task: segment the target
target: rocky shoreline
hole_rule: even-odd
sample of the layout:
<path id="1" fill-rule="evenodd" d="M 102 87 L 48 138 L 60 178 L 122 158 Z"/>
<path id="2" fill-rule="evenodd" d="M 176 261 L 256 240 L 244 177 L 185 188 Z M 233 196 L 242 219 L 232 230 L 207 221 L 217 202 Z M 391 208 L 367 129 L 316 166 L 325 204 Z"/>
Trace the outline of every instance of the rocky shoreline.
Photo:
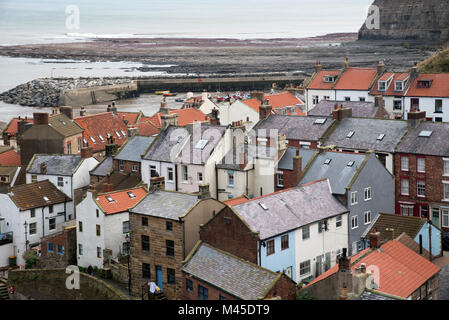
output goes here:
<path id="1" fill-rule="evenodd" d="M 0 94 L 0 100 L 6 103 L 17 104 L 24 106 L 39 107 L 55 107 L 59 106 L 59 101 L 60 93 L 66 90 L 70 90 L 80 88 L 84 88 L 117 84 L 131 83 L 132 78 L 66 78 L 62 79 L 48 78 L 43 78 L 41 79 L 36 79 L 20 85 L 10 90 Z"/>

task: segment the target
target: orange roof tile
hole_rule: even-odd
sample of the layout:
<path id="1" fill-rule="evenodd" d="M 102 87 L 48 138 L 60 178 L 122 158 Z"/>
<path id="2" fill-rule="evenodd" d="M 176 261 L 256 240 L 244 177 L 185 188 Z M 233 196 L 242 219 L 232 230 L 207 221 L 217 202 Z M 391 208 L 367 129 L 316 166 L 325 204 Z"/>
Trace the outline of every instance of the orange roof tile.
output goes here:
<path id="1" fill-rule="evenodd" d="M 338 90 L 369 90 L 375 79 L 377 75 L 377 68 L 362 68 L 350 67 L 345 70 L 337 82 L 333 89 Z"/>
<path id="2" fill-rule="evenodd" d="M 254 110 L 259 113 L 259 108 L 261 104 L 260 100 L 259 100 L 256 98 L 252 98 L 250 99 L 241 101 L 244 103 Z"/>
<path id="3" fill-rule="evenodd" d="M 141 112 L 119 112 L 117 113 L 120 119 L 128 121 L 128 125 L 131 125 L 136 124 L 138 119 L 141 114 Z"/>
<path id="4" fill-rule="evenodd" d="M 318 72 L 311 82 L 310 83 L 307 88 L 310 89 L 321 90 L 325 90 L 332 89 L 332 88 L 335 83 L 331 82 L 324 82 L 324 77 L 329 76 L 338 76 L 340 73 L 340 71 L 334 70 L 324 70 L 319 72 Z"/>
<path id="5" fill-rule="evenodd" d="M 385 81 L 389 79 L 393 75 L 394 75 L 393 79 L 390 84 L 390 85 L 387 89 L 387 91 L 383 92 L 378 91 L 378 83 L 375 83 L 372 88 L 370 92 L 371 95 L 375 95 L 394 96 L 399 96 L 404 95 L 406 91 L 406 87 L 405 86 L 403 91 L 395 91 L 395 81 L 403 81 L 409 77 L 411 75 L 408 73 L 385 73 L 383 76 L 378 79 L 378 81 Z"/>
<path id="6" fill-rule="evenodd" d="M 380 275 L 379 282 L 379 287 L 377 291 L 400 297 L 407 298 L 430 278 L 440 271 L 440 268 L 404 245 L 397 240 L 391 240 L 381 246 L 381 250 L 374 250 L 366 249 L 351 258 L 351 269 L 353 270 L 364 262 L 367 268 L 370 266 L 378 266 Z M 330 276 L 338 271 L 338 264 L 312 281 L 307 286 L 312 285 Z"/>
<path id="7" fill-rule="evenodd" d="M 409 89 L 406 96 L 411 97 L 449 97 L 449 73 L 443 73 L 439 74 L 421 74 L 414 80 Z M 418 88 L 417 83 L 421 80 L 431 80 L 432 82 L 430 88 Z"/>
<path id="8" fill-rule="evenodd" d="M 286 91 L 286 92 L 276 94 L 264 95 L 264 99 L 268 100 L 273 109 L 276 114 L 278 112 L 274 108 L 281 108 L 289 106 L 303 105 L 304 103 L 299 99 L 290 93 L 291 92 Z M 256 98 L 253 98 L 241 101 L 250 107 L 257 112 L 259 112 L 259 108 L 261 104 L 260 100 Z M 296 115 L 306 115 L 298 109 Z"/>
<path id="9" fill-rule="evenodd" d="M 128 133 L 127 132 L 128 129 L 124 122 L 116 115 L 111 112 L 108 112 L 80 117 L 73 120 L 84 129 L 83 137 L 89 145 L 89 146 L 93 148 L 94 152 L 104 150 L 107 143 L 107 138 L 109 133 L 114 139 L 114 143 L 120 146 L 126 141 Z M 95 141 L 95 144 L 91 139 L 92 136 Z M 99 137 L 102 136 L 103 140 Z"/>
<path id="10" fill-rule="evenodd" d="M 21 164 L 21 160 L 20 153 L 13 149 L 0 153 L 0 166 L 20 166 Z"/>
<path id="11" fill-rule="evenodd" d="M 133 126 L 136 127 L 138 130 L 138 134 L 142 136 L 151 136 L 156 135 L 160 132 L 160 128 L 156 127 L 154 124 L 149 121 L 144 121 L 146 122 L 141 122 Z"/>
<path id="12" fill-rule="evenodd" d="M 124 190 L 108 193 L 101 194 L 97 196 L 97 202 L 101 209 L 107 214 L 113 214 L 127 211 L 131 208 L 146 196 L 147 192 L 144 188 L 140 187 L 141 188 L 136 188 Z M 135 197 L 133 198 L 127 193 L 131 192 Z M 106 198 L 109 197 L 114 201 L 111 202 Z"/>
<path id="13" fill-rule="evenodd" d="M 184 109 L 170 109 L 170 113 L 178 114 L 178 126 L 185 126 L 191 124 L 195 122 L 195 120 L 199 122 L 208 122 L 209 120 L 207 116 L 201 111 L 197 109 L 193 108 L 188 108 Z M 159 128 L 162 128 L 161 111 L 149 118 L 147 117 L 142 117 L 142 121 L 149 121 Z"/>
<path id="14" fill-rule="evenodd" d="M 7 128 L 2 132 L 7 133 L 11 136 L 16 136 L 18 132 L 18 123 L 19 119 L 17 118 L 13 118 L 10 122 L 7 127 Z M 33 123 L 33 119 L 22 119 L 20 120 L 24 120 L 28 123 Z"/>
<path id="15" fill-rule="evenodd" d="M 224 201 L 223 202 L 229 206 L 232 207 L 232 206 L 236 206 L 243 203 L 250 201 L 249 199 L 243 196 L 240 197 Z"/>

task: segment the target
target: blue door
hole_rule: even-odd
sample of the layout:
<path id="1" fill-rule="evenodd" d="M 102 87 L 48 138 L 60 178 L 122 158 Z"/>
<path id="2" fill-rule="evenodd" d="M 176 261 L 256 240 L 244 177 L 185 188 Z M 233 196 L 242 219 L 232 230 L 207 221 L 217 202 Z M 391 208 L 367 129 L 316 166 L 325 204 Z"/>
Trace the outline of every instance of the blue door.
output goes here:
<path id="1" fill-rule="evenodd" d="M 163 289 L 162 276 L 162 268 L 160 266 L 156 266 L 156 274 L 157 278 L 156 279 L 157 285 L 161 290 Z"/>

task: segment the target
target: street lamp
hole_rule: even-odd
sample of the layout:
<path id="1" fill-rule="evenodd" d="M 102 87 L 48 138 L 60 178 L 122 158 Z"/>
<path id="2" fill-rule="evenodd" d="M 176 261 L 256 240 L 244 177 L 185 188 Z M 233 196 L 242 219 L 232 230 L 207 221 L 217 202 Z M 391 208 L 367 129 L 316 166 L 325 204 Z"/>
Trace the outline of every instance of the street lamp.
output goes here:
<path id="1" fill-rule="evenodd" d="M 29 242 L 27 238 L 27 230 L 28 224 L 26 220 L 24 224 L 25 232 L 25 252 L 26 252 L 28 248 L 28 244 Z"/>
<path id="2" fill-rule="evenodd" d="M 131 296 L 131 280 L 130 263 L 130 236 L 128 232 L 125 237 L 127 245 L 128 263 L 128 288 L 129 296 Z"/>

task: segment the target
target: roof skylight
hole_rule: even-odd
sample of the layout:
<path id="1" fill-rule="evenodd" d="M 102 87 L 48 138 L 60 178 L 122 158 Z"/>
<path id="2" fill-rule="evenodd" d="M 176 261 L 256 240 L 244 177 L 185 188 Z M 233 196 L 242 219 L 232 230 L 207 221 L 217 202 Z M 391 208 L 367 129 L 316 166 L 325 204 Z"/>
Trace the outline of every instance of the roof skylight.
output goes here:
<path id="1" fill-rule="evenodd" d="M 378 141 L 382 141 L 385 136 L 385 134 L 380 134 L 377 138 Z"/>
<path id="2" fill-rule="evenodd" d="M 419 134 L 419 137 L 430 137 L 432 135 L 432 131 L 423 130 L 423 132 L 422 130 Z"/>
<path id="3" fill-rule="evenodd" d="M 132 199 L 136 198 L 136 196 L 132 193 L 134 192 L 129 191 L 131 192 L 127 192 L 128 196 Z"/>
<path id="4" fill-rule="evenodd" d="M 323 124 L 328 120 L 325 118 L 318 118 L 320 119 L 316 119 L 314 123 L 315 124 Z"/>
<path id="5" fill-rule="evenodd" d="M 205 145 L 206 146 L 208 142 L 208 140 L 204 140 L 202 139 L 200 140 L 196 143 L 196 144 L 194 148 L 197 149 L 202 149 L 200 150 L 204 149 Z"/>
<path id="6" fill-rule="evenodd" d="M 326 159 L 324 162 L 325 165 L 329 165 L 332 159 Z"/>
<path id="7" fill-rule="evenodd" d="M 114 200 L 111 196 L 107 195 L 106 198 L 108 201 L 109 202 L 114 202 Z"/>
<path id="8" fill-rule="evenodd" d="M 347 134 L 346 138 L 350 138 L 354 135 L 355 131 L 351 131 Z"/>
<path id="9" fill-rule="evenodd" d="M 268 208 L 264 203 L 260 202 L 258 203 L 264 210 L 268 210 Z"/>

